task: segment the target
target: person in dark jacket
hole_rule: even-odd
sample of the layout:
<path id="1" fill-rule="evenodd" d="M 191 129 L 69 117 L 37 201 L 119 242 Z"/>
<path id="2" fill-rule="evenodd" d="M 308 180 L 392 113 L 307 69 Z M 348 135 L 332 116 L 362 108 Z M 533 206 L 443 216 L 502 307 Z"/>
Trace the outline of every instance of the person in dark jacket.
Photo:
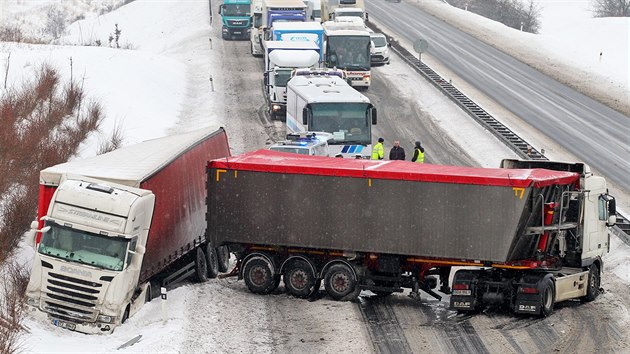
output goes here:
<path id="1" fill-rule="evenodd" d="M 403 148 L 399 146 L 399 141 L 394 141 L 394 145 L 390 151 L 389 156 L 389 160 L 405 160 L 405 152 Z"/>
<path id="2" fill-rule="evenodd" d="M 413 162 L 420 163 L 424 163 L 424 160 L 425 150 L 422 146 L 420 141 L 416 141 L 415 143 L 414 154 L 411 161 Z"/>

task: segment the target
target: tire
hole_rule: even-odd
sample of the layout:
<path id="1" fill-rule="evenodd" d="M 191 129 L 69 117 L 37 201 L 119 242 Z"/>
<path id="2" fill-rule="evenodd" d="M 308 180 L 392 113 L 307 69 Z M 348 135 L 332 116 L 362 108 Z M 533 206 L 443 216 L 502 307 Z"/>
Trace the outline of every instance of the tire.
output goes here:
<path id="1" fill-rule="evenodd" d="M 202 283 L 208 281 L 208 265 L 206 255 L 201 247 L 197 247 L 196 251 L 195 260 L 195 277 L 198 282 Z"/>
<path id="2" fill-rule="evenodd" d="M 283 276 L 285 287 L 288 293 L 299 298 L 307 298 L 312 294 L 316 281 L 311 266 L 305 260 L 294 260 L 286 266 Z"/>
<path id="3" fill-rule="evenodd" d="M 327 269 L 324 279 L 324 285 L 327 292 L 332 299 L 339 300 L 349 300 L 346 297 L 354 292 L 357 284 L 357 282 L 351 269 L 345 264 L 336 264 Z"/>
<path id="4" fill-rule="evenodd" d="M 548 317 L 553 313 L 555 301 L 555 286 L 551 278 L 546 278 L 542 280 L 540 288 L 541 300 L 541 317 Z"/>
<path id="5" fill-rule="evenodd" d="M 217 259 L 218 263 L 218 271 L 223 273 L 228 271 L 229 266 L 230 254 L 229 250 L 227 246 L 220 246 L 216 248 Z"/>
<path id="6" fill-rule="evenodd" d="M 145 303 L 151 302 L 153 298 L 153 294 L 159 294 L 160 292 L 158 287 L 157 286 L 157 285 L 150 281 L 148 284 L 145 297 Z"/>
<path id="7" fill-rule="evenodd" d="M 267 261 L 258 257 L 254 257 L 246 262 L 243 272 L 243 277 L 248 288 L 252 293 L 259 294 L 268 294 L 274 290 L 279 284 L 279 277 L 275 276 Z"/>
<path id="8" fill-rule="evenodd" d="M 216 249 L 208 243 L 206 247 L 207 273 L 207 278 L 212 279 L 217 278 L 219 271 L 219 266 L 217 254 Z"/>
<path id="9" fill-rule="evenodd" d="M 589 302 L 595 300 L 598 296 L 600 292 L 600 284 L 601 280 L 600 269 L 596 264 L 592 264 L 589 268 L 588 282 L 587 289 L 587 294 L 581 299 L 585 302 Z"/>
<path id="10" fill-rule="evenodd" d="M 130 311 L 129 305 L 128 305 L 125 310 L 121 319 L 121 324 L 123 324 L 128 320 Z"/>

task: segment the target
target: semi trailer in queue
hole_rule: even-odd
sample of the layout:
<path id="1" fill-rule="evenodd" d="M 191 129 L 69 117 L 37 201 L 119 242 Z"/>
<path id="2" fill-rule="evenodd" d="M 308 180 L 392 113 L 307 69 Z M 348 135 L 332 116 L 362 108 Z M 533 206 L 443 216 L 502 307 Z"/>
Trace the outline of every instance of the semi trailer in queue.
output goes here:
<path id="1" fill-rule="evenodd" d="M 205 239 L 205 170 L 202 162 L 212 159 L 228 157 L 230 153 L 227 136 L 223 128 L 209 128 L 147 141 L 90 158 L 76 160 L 47 168 L 40 172 L 40 190 L 38 219 L 33 226 L 38 229 L 33 267 L 25 295 L 26 303 L 35 315 L 45 318 L 57 326 L 85 333 L 109 333 L 140 309 L 144 303 L 159 294 L 160 288 L 193 276 L 200 282 L 217 275 L 218 268 L 225 271 L 229 257 L 226 248 L 217 249 Z"/>
<path id="2" fill-rule="evenodd" d="M 319 290 L 322 281 L 329 296 L 337 300 L 351 299 L 364 289 L 384 295 L 410 288 L 415 295 L 422 291 L 441 300 L 437 285 L 446 294 L 451 287 L 450 307 L 455 310 L 474 311 L 486 306 L 503 306 L 516 313 L 547 316 L 552 313 L 555 303 L 569 299 L 594 300 L 598 294 L 604 255 L 609 249 L 608 226 L 615 224 L 615 199 L 608 194 L 605 179 L 592 174 L 585 164 L 542 161 L 503 160 L 501 168 L 478 168 L 419 164 L 403 161 L 381 161 L 317 157 L 261 150 L 229 158 L 211 161 L 208 165 L 207 232 L 212 244 L 227 245 L 237 258 L 236 266 L 230 274 L 239 276 L 253 293 L 266 294 L 277 289 L 282 278 L 287 292 L 297 297 L 307 297 Z M 455 272 L 451 286 L 447 283 L 452 267 L 466 267 Z"/>

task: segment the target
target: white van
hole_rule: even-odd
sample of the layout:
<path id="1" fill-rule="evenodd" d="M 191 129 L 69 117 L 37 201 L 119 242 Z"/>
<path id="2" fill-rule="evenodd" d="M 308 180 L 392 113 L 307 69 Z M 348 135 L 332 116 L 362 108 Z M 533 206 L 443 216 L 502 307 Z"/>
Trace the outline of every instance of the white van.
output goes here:
<path id="1" fill-rule="evenodd" d="M 381 33 L 370 33 L 371 43 L 372 41 L 371 49 L 371 53 L 370 58 L 371 64 L 390 64 L 390 57 L 389 48 L 391 45 L 388 41 L 386 36 Z"/>

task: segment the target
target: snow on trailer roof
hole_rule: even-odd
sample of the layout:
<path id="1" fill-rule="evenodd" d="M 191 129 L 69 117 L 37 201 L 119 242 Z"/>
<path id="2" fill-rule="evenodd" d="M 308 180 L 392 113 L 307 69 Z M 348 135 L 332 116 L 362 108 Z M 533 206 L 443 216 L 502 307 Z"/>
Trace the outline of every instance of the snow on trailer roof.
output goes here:
<path id="1" fill-rule="evenodd" d="M 120 148 L 108 153 L 88 158 L 71 161 L 46 168 L 40 172 L 40 184 L 53 185 L 59 185 L 64 174 L 78 175 L 106 180 L 133 187 L 139 187 L 139 183 L 149 177 L 186 151 L 215 134 L 221 132 L 224 128 L 215 126 L 180 134 L 163 137 L 145 141 L 140 143 Z M 202 166 L 204 161 L 199 162 Z"/>
<path id="2" fill-rule="evenodd" d="M 566 185 L 576 183 L 579 179 L 579 173 L 540 169 L 520 169 L 482 168 L 425 164 L 419 164 L 408 161 L 396 161 L 353 159 L 301 155 L 264 150 L 258 150 L 253 152 L 211 161 L 208 167 L 245 171 L 331 176 L 415 181 L 496 186 L 519 187 L 525 188 L 532 186 L 538 188 L 555 184 Z"/>

